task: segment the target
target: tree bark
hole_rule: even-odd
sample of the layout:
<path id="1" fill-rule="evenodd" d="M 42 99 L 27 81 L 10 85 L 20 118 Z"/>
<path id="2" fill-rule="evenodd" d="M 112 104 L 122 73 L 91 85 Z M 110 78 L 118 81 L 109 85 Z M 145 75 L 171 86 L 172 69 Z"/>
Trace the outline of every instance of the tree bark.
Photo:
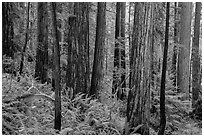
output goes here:
<path id="1" fill-rule="evenodd" d="M 126 13 L 126 2 L 121 2 L 121 27 L 120 25 L 121 29 L 121 37 L 122 41 L 121 42 L 122 46 L 121 51 L 121 67 L 123 70 L 122 74 L 121 75 L 121 79 L 122 89 L 124 90 L 126 87 L 126 75 L 125 71 L 126 72 L 125 53 L 125 40 L 126 42 L 125 33 L 125 21 L 126 17 L 125 19 Z M 121 100 L 124 98 L 124 93 L 123 93 L 124 91 L 119 92 L 122 94 L 119 96 Z"/>
<path id="2" fill-rule="evenodd" d="M 55 67 L 52 69 L 54 69 L 55 83 L 55 113 L 54 128 L 57 130 L 61 130 L 61 94 L 60 77 L 60 52 L 59 39 L 57 27 L 56 9 L 56 4 L 54 1 L 52 4 L 51 2 L 52 10 L 52 19 L 53 23 L 52 23 L 54 31 L 53 30 L 54 34 L 54 61 Z"/>
<path id="3" fill-rule="evenodd" d="M 74 38 L 74 28 L 76 20 L 76 16 L 70 16 L 68 20 L 68 25 L 69 25 L 68 29 L 69 29 L 68 33 L 67 42 L 68 43 L 67 50 L 68 51 L 67 54 L 67 63 L 66 78 L 66 87 L 69 88 L 73 88 L 71 89 L 75 88 L 73 86 L 73 79 L 72 75 L 73 71 L 72 72 L 73 63 L 73 59 L 72 50 Z M 72 93 L 67 93 L 70 95 L 68 96 L 73 96 Z"/>
<path id="4" fill-rule="evenodd" d="M 38 14 L 37 31 L 37 36 L 38 44 L 36 54 L 36 60 L 35 73 L 35 77 L 36 79 L 41 81 L 41 83 L 45 83 L 48 79 L 47 68 L 48 70 L 48 27 L 47 22 L 48 24 L 48 18 L 47 3 L 39 2 L 38 5 Z"/>
<path id="5" fill-rule="evenodd" d="M 174 9 L 174 46 L 173 51 L 172 64 L 172 68 L 174 75 L 173 80 L 173 84 L 176 88 L 177 84 L 177 74 L 176 76 L 177 68 L 177 59 L 178 45 L 177 47 L 178 43 L 178 11 L 177 2 L 175 2 L 174 5 L 175 6 Z"/>
<path id="6" fill-rule="evenodd" d="M 125 61 L 125 21 L 126 7 L 126 3 L 124 2 L 117 2 L 116 5 L 116 14 L 115 31 L 115 41 L 114 58 L 114 62 L 113 79 L 112 92 L 114 95 L 117 91 L 117 98 L 122 100 L 124 96 L 123 89 L 126 88 L 125 73 L 126 66 Z"/>
<path id="7" fill-rule="evenodd" d="M 180 3 L 181 7 L 181 19 L 180 36 L 180 41 L 179 39 L 180 46 L 178 58 L 178 74 L 179 72 L 178 81 L 177 79 L 178 83 L 179 92 L 184 93 L 186 93 L 185 98 L 188 99 L 189 97 L 189 88 L 190 66 L 190 49 L 191 31 L 191 23 L 192 7 L 192 3 L 190 2 L 182 2 Z"/>
<path id="8" fill-rule="evenodd" d="M 196 100 L 197 102 L 199 95 L 200 90 L 201 92 L 201 84 L 199 78 L 201 74 L 200 69 L 200 65 L 199 48 L 199 43 L 200 29 L 200 25 L 201 11 L 201 7 L 202 3 L 200 2 L 196 2 L 195 15 L 194 33 L 194 36 L 192 50 L 192 105 L 193 109 L 195 106 Z"/>
<path id="9" fill-rule="evenodd" d="M 121 68 L 120 65 L 120 52 L 119 41 L 120 33 L 120 29 L 121 19 L 120 21 L 121 13 L 121 7 L 120 2 L 117 2 L 116 5 L 116 14 L 115 29 L 115 42 L 114 57 L 114 61 L 113 76 L 112 91 L 113 95 L 114 94 L 117 92 L 118 97 L 119 95 L 119 90 L 120 90 L 119 88 L 121 87 L 119 87 L 121 79 L 120 77 L 119 70 Z"/>
<path id="10" fill-rule="evenodd" d="M 29 26 L 29 18 L 30 6 L 30 2 L 28 2 L 28 3 L 27 7 L 28 5 L 27 10 L 27 18 L 26 25 L 27 23 L 26 27 L 25 38 L 25 42 L 22 53 L 21 57 L 21 61 L 20 66 L 19 73 L 21 76 L 23 69 L 23 67 L 24 63 L 23 65 L 24 59 L 24 55 L 25 53 L 28 40 L 28 36 Z"/>
<path id="11" fill-rule="evenodd" d="M 88 88 L 90 85 L 90 70 L 89 62 L 90 64 L 89 53 L 89 7 L 90 3 L 80 2 L 74 2 L 76 3 L 70 5 L 70 9 L 72 9 L 72 5 L 73 5 L 73 12 L 69 17 L 68 26 L 70 27 L 66 28 L 69 30 L 67 39 L 68 47 L 67 64 L 68 62 L 66 73 L 66 87 L 68 88 L 72 88 L 73 92 L 72 97 L 74 97 L 78 92 L 88 93 Z"/>
<path id="12" fill-rule="evenodd" d="M 165 106 L 165 88 L 166 78 L 167 62 L 168 47 L 169 35 L 169 16 L 170 4 L 171 3 L 167 2 L 166 11 L 166 20 L 165 37 L 165 41 L 163 57 L 162 73 L 161 80 L 160 97 L 160 128 L 158 134 L 159 135 L 164 135 L 164 134 L 166 123 Z"/>
<path id="13" fill-rule="evenodd" d="M 145 134 L 149 134 L 149 121 L 150 89 L 151 72 L 150 67 L 150 56 L 151 42 L 150 32 L 152 25 L 151 26 L 152 18 L 152 3 L 135 3 L 134 21 L 133 28 L 133 36 L 131 53 L 130 62 L 131 66 L 130 71 L 130 90 L 128 95 L 127 108 L 126 115 L 127 117 L 125 129 L 125 134 L 129 134 L 133 132 L 133 128 L 139 127 L 139 128 L 136 132 L 144 135 Z"/>
<path id="14" fill-rule="evenodd" d="M 11 2 L 3 2 L 2 5 L 2 55 L 5 55 L 12 58 L 13 60 L 14 56 L 14 51 L 15 51 L 13 39 L 14 37 L 14 32 L 13 23 L 11 15 L 13 11 L 13 3 Z"/>
<path id="15" fill-rule="evenodd" d="M 85 74 L 86 72 L 85 77 L 85 91 L 87 94 L 89 89 L 90 83 L 90 57 L 89 53 L 90 49 L 88 48 L 90 48 L 89 41 L 89 11 L 90 3 L 86 3 L 86 12 L 85 10 L 86 14 L 86 16 L 85 23 L 86 21 L 85 29 L 85 33 L 86 31 L 85 36 L 85 52 L 86 56 L 85 54 L 86 58 L 85 56 L 86 71 Z"/>
<path id="16" fill-rule="evenodd" d="M 99 93 L 102 89 L 102 85 L 103 75 L 104 75 L 103 73 L 104 55 L 105 42 L 106 26 L 106 3 L 104 2 L 98 2 L 97 22 L 96 27 L 96 31 L 95 48 L 94 56 L 93 69 L 91 83 L 90 95 L 93 96 L 95 96 L 97 98 L 99 97 Z"/>

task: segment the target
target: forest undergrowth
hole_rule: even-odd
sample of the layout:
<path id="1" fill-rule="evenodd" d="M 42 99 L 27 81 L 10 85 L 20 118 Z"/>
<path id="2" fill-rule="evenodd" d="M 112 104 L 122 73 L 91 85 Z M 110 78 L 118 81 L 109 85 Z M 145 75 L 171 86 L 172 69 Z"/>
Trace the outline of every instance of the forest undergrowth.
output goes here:
<path id="1" fill-rule="evenodd" d="M 8 134 L 17 135 L 21 134 L 26 135 L 51 135 L 55 134 L 70 135 L 119 135 L 124 133 L 126 105 L 125 101 L 121 101 L 111 97 L 106 99 L 108 103 L 100 102 L 96 99 L 92 99 L 86 95 L 81 93 L 77 94 L 72 100 L 68 95 L 68 91 L 62 88 L 62 127 L 60 132 L 53 129 L 54 121 L 54 101 L 53 92 L 51 89 L 51 85 L 38 83 L 31 77 L 26 76 L 21 78 L 20 82 L 17 82 L 18 79 L 9 74 L 3 74 L 2 77 L 2 130 L 3 134 Z M 202 119 L 197 119 L 195 115 L 192 115 L 193 110 L 188 109 L 191 102 L 189 101 L 182 101 L 182 94 L 174 94 L 174 91 L 168 89 L 166 96 L 166 106 L 167 122 L 165 134 L 202 134 Z M 153 135 L 157 134 L 159 125 L 159 96 L 155 94 L 151 104 L 150 134 Z M 45 98 L 40 98 L 36 96 L 28 96 L 33 94 L 37 95 L 42 94 L 48 97 Z M 151 92 L 156 93 L 156 90 Z"/>
<path id="2" fill-rule="evenodd" d="M 168 73 L 166 79 L 166 88 L 165 92 L 166 96 L 165 102 L 166 116 L 166 127 L 165 134 L 168 135 L 201 135 L 202 133 L 202 101 L 201 97 L 198 101 L 195 109 L 192 109 L 192 105 L 191 97 L 190 95 L 189 99 L 185 99 L 186 95 L 185 93 L 179 93 L 178 94 L 177 89 L 178 88 L 173 85 L 173 80 L 174 74 L 172 73 Z M 160 109 L 159 103 L 160 99 L 159 98 L 159 90 L 156 88 L 151 88 L 153 96 L 151 104 L 151 109 L 150 111 L 151 115 L 150 124 L 152 128 L 156 131 L 158 130 L 159 126 L 159 120 L 160 116 L 158 116 L 159 114 L 159 107 Z M 161 74 L 154 75 L 158 81 L 156 84 L 158 85 L 160 84 L 160 80 Z"/>

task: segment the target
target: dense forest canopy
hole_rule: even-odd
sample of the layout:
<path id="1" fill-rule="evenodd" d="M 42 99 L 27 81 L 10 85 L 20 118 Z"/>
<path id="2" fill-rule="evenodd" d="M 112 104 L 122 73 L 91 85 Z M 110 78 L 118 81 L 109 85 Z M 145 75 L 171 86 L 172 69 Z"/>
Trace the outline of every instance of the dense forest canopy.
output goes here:
<path id="1" fill-rule="evenodd" d="M 134 135 L 182 135 L 190 134 L 198 135 L 202 134 L 202 53 L 202 11 L 202 2 L 196 2 L 14 2 L 2 2 L 2 134 L 17 135 L 21 134 L 26 135 Z"/>

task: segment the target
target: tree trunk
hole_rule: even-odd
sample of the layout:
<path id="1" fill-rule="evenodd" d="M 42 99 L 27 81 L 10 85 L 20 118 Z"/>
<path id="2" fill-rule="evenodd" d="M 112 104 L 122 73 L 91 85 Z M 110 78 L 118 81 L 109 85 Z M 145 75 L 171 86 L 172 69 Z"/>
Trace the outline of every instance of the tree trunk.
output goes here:
<path id="1" fill-rule="evenodd" d="M 86 70 L 85 74 L 86 72 L 85 77 L 85 86 L 84 88 L 86 89 L 84 89 L 87 94 L 89 89 L 90 83 L 90 67 L 89 63 L 90 65 L 89 52 L 89 11 L 90 3 L 86 3 L 86 9 L 85 14 L 86 12 L 85 18 L 86 16 L 85 20 L 86 24 L 84 28 L 85 28 L 85 33 L 86 31 L 85 36 L 85 58 Z"/>
<path id="2" fill-rule="evenodd" d="M 166 78 L 167 62 L 168 47 L 169 35 L 169 16 L 170 4 L 171 3 L 167 2 L 166 11 L 166 20 L 165 37 L 165 41 L 163 57 L 162 73 L 161 80 L 160 97 L 160 128 L 158 134 L 159 135 L 164 135 L 164 134 L 166 123 L 165 106 L 165 88 Z"/>
<path id="3" fill-rule="evenodd" d="M 132 66 L 132 57 L 131 59 L 132 55 L 132 45 L 133 41 L 132 43 L 133 36 L 132 35 L 131 22 L 131 18 L 130 20 L 131 14 L 131 9 L 132 5 L 131 4 L 133 3 L 129 2 L 129 18 L 128 23 L 129 21 L 129 34 L 128 32 L 129 38 L 129 59 L 130 61 L 129 66 L 129 70 L 131 70 Z M 128 73 L 130 73 L 129 80 L 129 89 L 131 89 L 131 71 Z M 137 27 L 133 27 L 133 31 L 135 28 Z M 134 15 L 134 19 L 136 18 Z M 133 14 L 135 15 L 137 14 Z M 132 39 L 131 38 L 132 36 Z"/>
<path id="4" fill-rule="evenodd" d="M 73 92 L 72 97 L 74 97 L 78 92 L 88 93 L 88 88 L 90 84 L 90 73 L 89 68 L 90 70 L 89 61 L 89 3 L 81 2 L 74 2 L 76 3 L 70 5 L 70 9 L 72 9 L 72 5 L 73 5 L 73 9 L 74 9 L 72 13 L 70 13 L 68 24 L 69 24 L 68 30 L 67 44 L 68 42 L 68 49 L 67 64 L 68 62 L 66 73 L 66 87 L 69 88 L 73 89 Z"/>
<path id="5" fill-rule="evenodd" d="M 120 18 L 121 16 L 120 4 L 118 1 L 116 4 L 116 14 L 115 29 L 115 42 L 114 57 L 114 61 L 113 76 L 112 91 L 113 95 L 114 94 L 117 92 L 118 97 L 119 95 L 119 91 L 118 91 L 120 87 L 119 88 L 120 82 L 121 79 L 120 78 L 119 69 L 121 68 L 120 65 L 120 54 L 119 56 L 120 52 L 119 42 L 120 32 L 120 23 L 121 25 L 120 21 L 121 22 Z"/>
<path id="6" fill-rule="evenodd" d="M 133 26 L 133 36 L 131 54 L 130 61 L 131 67 L 130 72 L 131 70 L 130 77 L 130 90 L 128 95 L 127 108 L 127 112 L 126 114 L 127 118 L 125 130 L 125 134 L 129 134 L 133 132 L 133 130 L 132 129 L 137 127 L 138 129 L 135 133 L 145 134 L 149 134 L 149 124 L 150 96 L 150 82 L 151 78 L 150 61 L 151 42 L 150 32 L 152 25 L 151 26 L 152 16 L 152 3 L 135 3 L 134 23 Z"/>
<path id="7" fill-rule="evenodd" d="M 69 24 L 68 30 L 69 28 L 67 40 L 68 45 L 67 48 L 68 53 L 67 54 L 67 63 L 66 78 L 66 87 L 69 88 L 73 88 L 71 89 L 75 88 L 73 86 L 73 79 L 72 75 L 73 71 L 72 72 L 73 59 L 72 50 L 74 39 L 74 28 L 76 20 L 76 16 L 70 16 L 68 19 L 68 26 Z M 72 94 L 70 90 L 69 92 L 68 95 L 73 97 L 73 94 L 72 96 L 73 92 Z"/>
<path id="8" fill-rule="evenodd" d="M 55 67 L 52 69 L 54 69 L 55 83 L 55 113 L 54 128 L 57 130 L 61 130 L 61 94 L 60 77 L 60 52 L 59 39 L 57 27 L 56 9 L 56 3 L 53 2 L 51 6 L 52 6 L 52 17 L 53 23 L 52 23 L 54 31 L 54 61 Z"/>
<path id="9" fill-rule="evenodd" d="M 94 56 L 93 69 L 91 83 L 90 95 L 92 95 L 96 97 L 97 98 L 99 98 L 99 93 L 102 89 L 103 72 L 104 56 L 105 41 L 106 27 L 106 3 L 104 2 L 98 2 L 97 22 L 96 27 L 96 31 L 95 48 Z"/>
<path id="10" fill-rule="evenodd" d="M 179 72 L 178 80 L 178 84 L 179 92 L 184 93 L 186 93 L 185 98 L 188 99 L 189 97 L 189 88 L 190 66 L 190 49 L 191 31 L 191 23 L 192 7 L 192 3 L 190 2 L 182 2 L 180 3 L 181 7 L 181 19 L 180 36 L 180 42 L 179 40 L 180 46 L 178 58 L 178 74 Z"/>
<path id="11" fill-rule="evenodd" d="M 199 95 L 200 90 L 201 92 L 201 87 L 199 77 L 201 73 L 200 70 L 200 65 L 199 48 L 199 43 L 200 29 L 200 25 L 201 11 L 201 7 L 202 3 L 200 2 L 196 2 L 195 15 L 194 33 L 193 45 L 192 50 L 192 64 L 193 62 L 192 67 L 192 107 L 195 107 L 195 104 L 198 99 Z"/>
<path id="12" fill-rule="evenodd" d="M 126 66 L 125 61 L 125 21 L 126 3 L 124 2 L 117 2 L 116 5 L 116 15 L 115 32 L 115 41 L 114 58 L 114 62 L 113 79 L 113 85 L 112 92 L 114 95 L 116 91 L 117 93 L 117 98 L 122 100 L 124 96 L 123 90 L 122 89 L 126 88 L 125 73 Z"/>
<path id="13" fill-rule="evenodd" d="M 88 18 L 89 10 L 89 3 L 85 3 L 85 2 L 83 3 L 78 3 L 76 13 L 77 19 L 77 23 L 76 29 L 78 33 L 77 34 L 77 42 L 78 46 L 77 51 L 78 49 L 77 65 L 78 71 L 77 75 L 79 75 L 75 78 L 77 78 L 77 84 L 76 92 L 79 93 L 79 92 L 88 93 L 88 88 L 87 88 L 89 83 L 88 74 L 87 68 L 89 63 L 88 60 L 89 51 L 86 49 L 89 48 L 89 41 L 88 37 L 89 33 L 89 27 L 88 29 L 89 22 L 87 16 Z"/>
<path id="14" fill-rule="evenodd" d="M 25 42 L 22 53 L 21 57 L 21 61 L 20 65 L 19 74 L 21 75 L 23 70 L 24 56 L 25 53 L 28 40 L 28 36 L 29 26 L 29 18 L 30 6 L 30 2 L 28 2 L 27 13 L 27 18 L 26 25 L 27 23 L 26 27 L 25 38 Z"/>
<path id="15" fill-rule="evenodd" d="M 121 2 L 121 27 L 120 25 L 121 29 L 121 40 L 122 38 L 121 43 L 122 44 L 121 51 L 121 67 L 123 70 L 121 76 L 122 89 L 124 89 L 120 92 L 120 96 L 119 96 L 121 100 L 123 99 L 124 95 L 123 91 L 126 87 L 126 73 L 125 75 L 126 70 L 125 55 L 125 40 L 126 42 L 125 33 L 125 21 L 126 17 L 125 19 L 126 11 L 126 2 Z"/>
<path id="16" fill-rule="evenodd" d="M 37 36 L 38 44 L 36 54 L 36 59 L 35 74 L 35 78 L 36 78 L 42 82 L 40 83 L 45 83 L 48 79 L 47 68 L 48 70 L 48 23 L 48 18 L 47 3 L 39 2 L 38 5 L 38 14 L 37 31 Z"/>
<path id="17" fill-rule="evenodd" d="M 14 56 L 14 52 L 15 50 L 13 40 L 14 36 L 14 32 L 13 23 L 11 15 L 13 12 L 13 3 L 11 2 L 3 2 L 2 5 L 2 55 L 5 55 L 12 58 L 13 60 Z"/>
<path id="18" fill-rule="evenodd" d="M 177 45 L 178 43 L 178 11 L 177 2 L 175 2 L 174 13 L 174 46 L 173 50 L 172 65 L 172 70 L 174 74 L 173 80 L 173 84 L 176 88 L 177 84 L 177 78 L 176 74 L 177 70 L 177 55 L 178 49 L 177 51 L 178 47 Z"/>

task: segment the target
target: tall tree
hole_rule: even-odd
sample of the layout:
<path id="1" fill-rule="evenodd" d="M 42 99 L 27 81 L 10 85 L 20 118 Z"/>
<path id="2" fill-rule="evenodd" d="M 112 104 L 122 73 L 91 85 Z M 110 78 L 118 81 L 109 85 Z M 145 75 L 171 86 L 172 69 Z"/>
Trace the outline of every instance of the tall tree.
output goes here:
<path id="1" fill-rule="evenodd" d="M 170 4 L 171 3 L 167 2 L 166 11 L 166 20 L 165 37 L 165 42 L 163 56 L 162 74 L 161 79 L 160 97 L 160 128 L 158 133 L 159 135 L 163 135 L 165 130 L 166 123 L 165 106 L 165 88 L 166 78 L 167 62 L 168 45 L 169 35 L 169 16 Z"/>
<path id="2" fill-rule="evenodd" d="M 89 81 L 88 76 L 89 71 L 87 70 L 88 64 L 89 66 L 88 57 L 89 52 L 87 49 L 89 46 L 89 41 L 88 37 L 89 33 L 89 26 L 88 28 L 89 22 L 87 18 L 89 14 L 89 3 L 85 2 L 82 3 L 80 2 L 74 4 L 74 12 L 77 17 L 76 19 L 75 36 L 75 46 L 77 54 L 78 54 L 76 58 L 75 65 L 76 68 L 75 73 L 76 84 L 75 91 L 74 93 L 78 93 L 84 91 L 82 92 L 88 93 L 88 88 L 87 88 L 89 83 L 87 82 Z"/>
<path id="3" fill-rule="evenodd" d="M 103 73 L 104 55 L 105 42 L 106 26 L 106 3 L 104 2 L 98 2 L 97 20 L 96 27 L 96 34 L 95 45 L 94 58 L 93 67 L 91 83 L 90 95 L 92 95 L 96 97 L 99 97 L 99 93 L 102 89 L 102 85 L 103 75 L 104 75 Z"/>
<path id="4" fill-rule="evenodd" d="M 195 106 L 195 102 L 196 102 L 199 96 L 199 91 L 201 91 L 201 87 L 199 78 L 201 73 L 200 70 L 200 65 L 199 48 L 199 43 L 200 29 L 200 25 L 201 11 L 201 7 L 202 3 L 200 2 L 196 2 L 195 15 L 194 32 L 194 36 L 192 50 L 192 104 L 193 108 Z"/>
<path id="5" fill-rule="evenodd" d="M 156 50 L 155 41 L 155 37 L 154 33 L 155 34 L 154 30 L 156 25 L 155 23 L 156 21 L 154 20 L 155 16 L 154 12 L 155 8 L 153 7 L 156 7 L 156 3 L 154 4 L 152 4 L 152 19 L 153 17 L 152 25 L 152 29 L 150 31 L 150 35 L 152 35 L 151 40 L 151 50 L 150 48 L 151 52 L 150 50 L 151 58 L 150 56 L 151 62 L 150 60 L 151 64 L 151 85 L 153 89 L 156 89 L 157 85 L 156 87 L 156 79 L 155 75 L 156 73 L 155 66 L 156 68 L 155 61 L 156 63 L 155 58 L 155 48 Z M 154 98 L 153 91 L 151 94 L 152 99 Z"/>
<path id="6" fill-rule="evenodd" d="M 120 53 L 119 40 L 118 40 L 120 36 L 120 23 L 121 25 L 120 21 L 121 23 L 120 16 L 121 12 L 119 11 L 121 11 L 120 4 L 118 1 L 116 4 L 116 13 L 115 28 L 115 42 L 114 57 L 114 61 L 113 76 L 112 92 L 114 95 L 116 91 L 118 96 L 119 92 L 119 89 L 117 89 L 121 87 L 119 87 L 120 83 L 120 76 L 119 72 L 120 66 Z"/>
<path id="7" fill-rule="evenodd" d="M 76 2 L 74 3 L 69 3 L 69 7 L 74 10 L 72 12 L 70 10 L 70 14 L 67 27 L 67 35 L 66 41 L 68 44 L 67 49 L 68 53 L 67 58 L 67 64 L 68 62 L 66 73 L 66 84 L 67 88 L 71 88 L 73 92 L 72 97 L 74 97 L 77 93 L 81 92 L 88 93 L 88 88 L 90 85 L 90 76 L 89 67 L 90 69 L 89 62 L 89 7 L 90 3 L 80 2 Z"/>
<path id="8" fill-rule="evenodd" d="M 125 25 L 126 17 L 125 19 L 126 13 L 126 2 L 121 2 L 121 25 L 120 23 L 121 27 L 120 25 L 121 29 L 121 40 L 122 38 L 121 43 L 122 44 L 121 51 L 121 67 L 123 70 L 122 74 L 121 75 L 121 79 L 122 89 L 125 89 L 126 87 L 126 78 L 125 71 L 126 73 L 125 69 L 126 71 L 125 54 L 125 39 L 126 41 L 125 34 Z M 118 96 L 121 98 L 119 99 L 123 99 L 124 95 L 123 91 L 119 92 L 122 94 Z"/>
<path id="9" fill-rule="evenodd" d="M 172 69 L 174 74 L 175 74 L 173 78 L 173 83 L 175 87 L 177 84 L 177 78 L 176 74 L 177 66 L 176 68 L 177 64 L 177 55 L 178 49 L 177 51 L 178 47 L 177 49 L 178 45 L 177 47 L 178 43 L 178 23 L 179 25 L 178 18 L 178 11 L 177 2 L 175 2 L 174 5 L 174 46 L 173 50 L 172 63 Z"/>
<path id="10" fill-rule="evenodd" d="M 53 27 L 54 44 L 54 64 L 55 64 L 53 68 L 55 80 L 54 79 L 55 85 L 55 115 L 54 128 L 57 130 L 61 130 L 61 94 L 60 77 L 60 52 L 59 39 L 60 41 L 58 34 L 57 26 L 56 9 L 56 3 L 54 2 L 51 3 L 52 9 L 52 18 L 53 24 L 52 22 Z"/>
<path id="11" fill-rule="evenodd" d="M 74 88 L 73 85 L 72 68 L 73 63 L 72 62 L 73 55 L 72 50 L 74 38 L 74 29 L 76 18 L 76 16 L 70 16 L 68 19 L 69 28 L 67 40 L 68 45 L 67 48 L 68 53 L 67 54 L 67 63 L 66 78 L 66 85 L 67 89 L 68 87 L 70 88 Z M 68 94 L 71 96 L 71 93 Z"/>
<path id="12" fill-rule="evenodd" d="M 189 62 L 190 64 L 190 50 L 191 32 L 191 27 L 192 3 L 190 2 L 182 2 L 180 3 L 179 3 L 181 7 L 181 16 L 180 21 L 181 19 L 180 33 L 179 44 L 180 44 L 179 48 L 178 61 L 178 74 L 179 72 L 178 79 L 177 79 L 179 91 L 183 93 L 186 93 L 186 99 L 190 98 L 189 97 L 189 87 L 190 67 Z"/>
<path id="13" fill-rule="evenodd" d="M 35 78 L 36 78 L 42 82 L 40 83 L 45 83 L 47 81 L 48 77 L 47 68 L 48 70 L 48 18 L 47 3 L 41 2 L 38 3 L 37 12 L 38 16 L 37 29 L 37 40 L 38 46 L 37 44 L 36 59 L 35 74 Z"/>
<path id="14" fill-rule="evenodd" d="M 68 5 L 71 16 L 69 16 L 67 22 L 65 26 L 65 30 L 67 30 L 69 31 L 64 33 L 67 34 L 67 38 L 65 34 L 65 41 L 67 44 L 67 62 L 66 77 L 66 87 L 73 88 L 72 79 L 73 79 L 72 74 L 72 57 L 73 55 L 72 50 L 74 38 L 74 28 L 76 20 L 76 16 L 71 15 L 74 13 L 71 13 L 71 9 L 73 9 L 73 3 L 70 2 Z M 67 93 L 69 94 L 70 97 L 71 95 L 71 93 Z"/>
<path id="15" fill-rule="evenodd" d="M 21 76 L 23 69 L 23 67 L 24 63 L 23 65 L 24 61 L 24 55 L 26 50 L 28 39 L 28 34 L 29 36 L 28 30 L 29 32 L 29 18 L 30 6 L 30 2 L 28 2 L 27 9 L 27 15 L 26 28 L 25 37 L 25 41 L 22 53 L 21 57 L 21 61 L 20 66 L 19 73 Z"/>
<path id="16" fill-rule="evenodd" d="M 125 60 L 125 19 L 126 7 L 126 3 L 124 2 L 117 2 L 116 5 L 116 13 L 115 30 L 115 41 L 114 58 L 114 62 L 113 79 L 113 87 L 112 91 L 113 93 L 117 92 L 117 96 L 119 99 L 123 99 L 124 94 L 122 90 L 122 88 L 124 88 L 126 87 L 125 76 L 125 67 L 126 69 Z"/>
<path id="17" fill-rule="evenodd" d="M 14 58 L 14 50 L 15 52 L 14 47 L 15 47 L 14 44 L 13 40 L 14 36 L 14 30 L 12 14 L 13 12 L 14 3 L 10 2 L 3 2 L 2 5 L 2 54 L 12 58 Z"/>
<path id="18" fill-rule="evenodd" d="M 150 82 L 151 78 L 150 61 L 151 37 L 150 32 L 152 25 L 151 26 L 152 18 L 152 3 L 135 3 L 134 19 L 133 28 L 133 35 L 131 52 L 130 61 L 130 67 L 131 65 L 130 72 L 130 90 L 128 95 L 127 108 L 126 115 L 127 117 L 125 130 L 125 134 L 129 134 L 134 131 L 133 130 L 135 126 L 139 129 L 135 132 L 137 132 L 141 134 L 149 134 L 149 124 L 150 92 Z"/>
<path id="19" fill-rule="evenodd" d="M 86 6 L 85 14 L 86 12 L 85 19 L 85 23 L 86 21 L 85 27 L 84 27 L 86 31 L 85 32 L 85 36 L 84 34 L 85 38 L 85 54 L 86 52 L 85 59 L 86 64 L 85 79 L 85 90 L 87 93 L 90 86 L 90 56 L 89 52 L 90 52 L 89 35 L 89 14 L 90 10 L 89 12 L 90 3 L 86 3 L 85 7 Z"/>

